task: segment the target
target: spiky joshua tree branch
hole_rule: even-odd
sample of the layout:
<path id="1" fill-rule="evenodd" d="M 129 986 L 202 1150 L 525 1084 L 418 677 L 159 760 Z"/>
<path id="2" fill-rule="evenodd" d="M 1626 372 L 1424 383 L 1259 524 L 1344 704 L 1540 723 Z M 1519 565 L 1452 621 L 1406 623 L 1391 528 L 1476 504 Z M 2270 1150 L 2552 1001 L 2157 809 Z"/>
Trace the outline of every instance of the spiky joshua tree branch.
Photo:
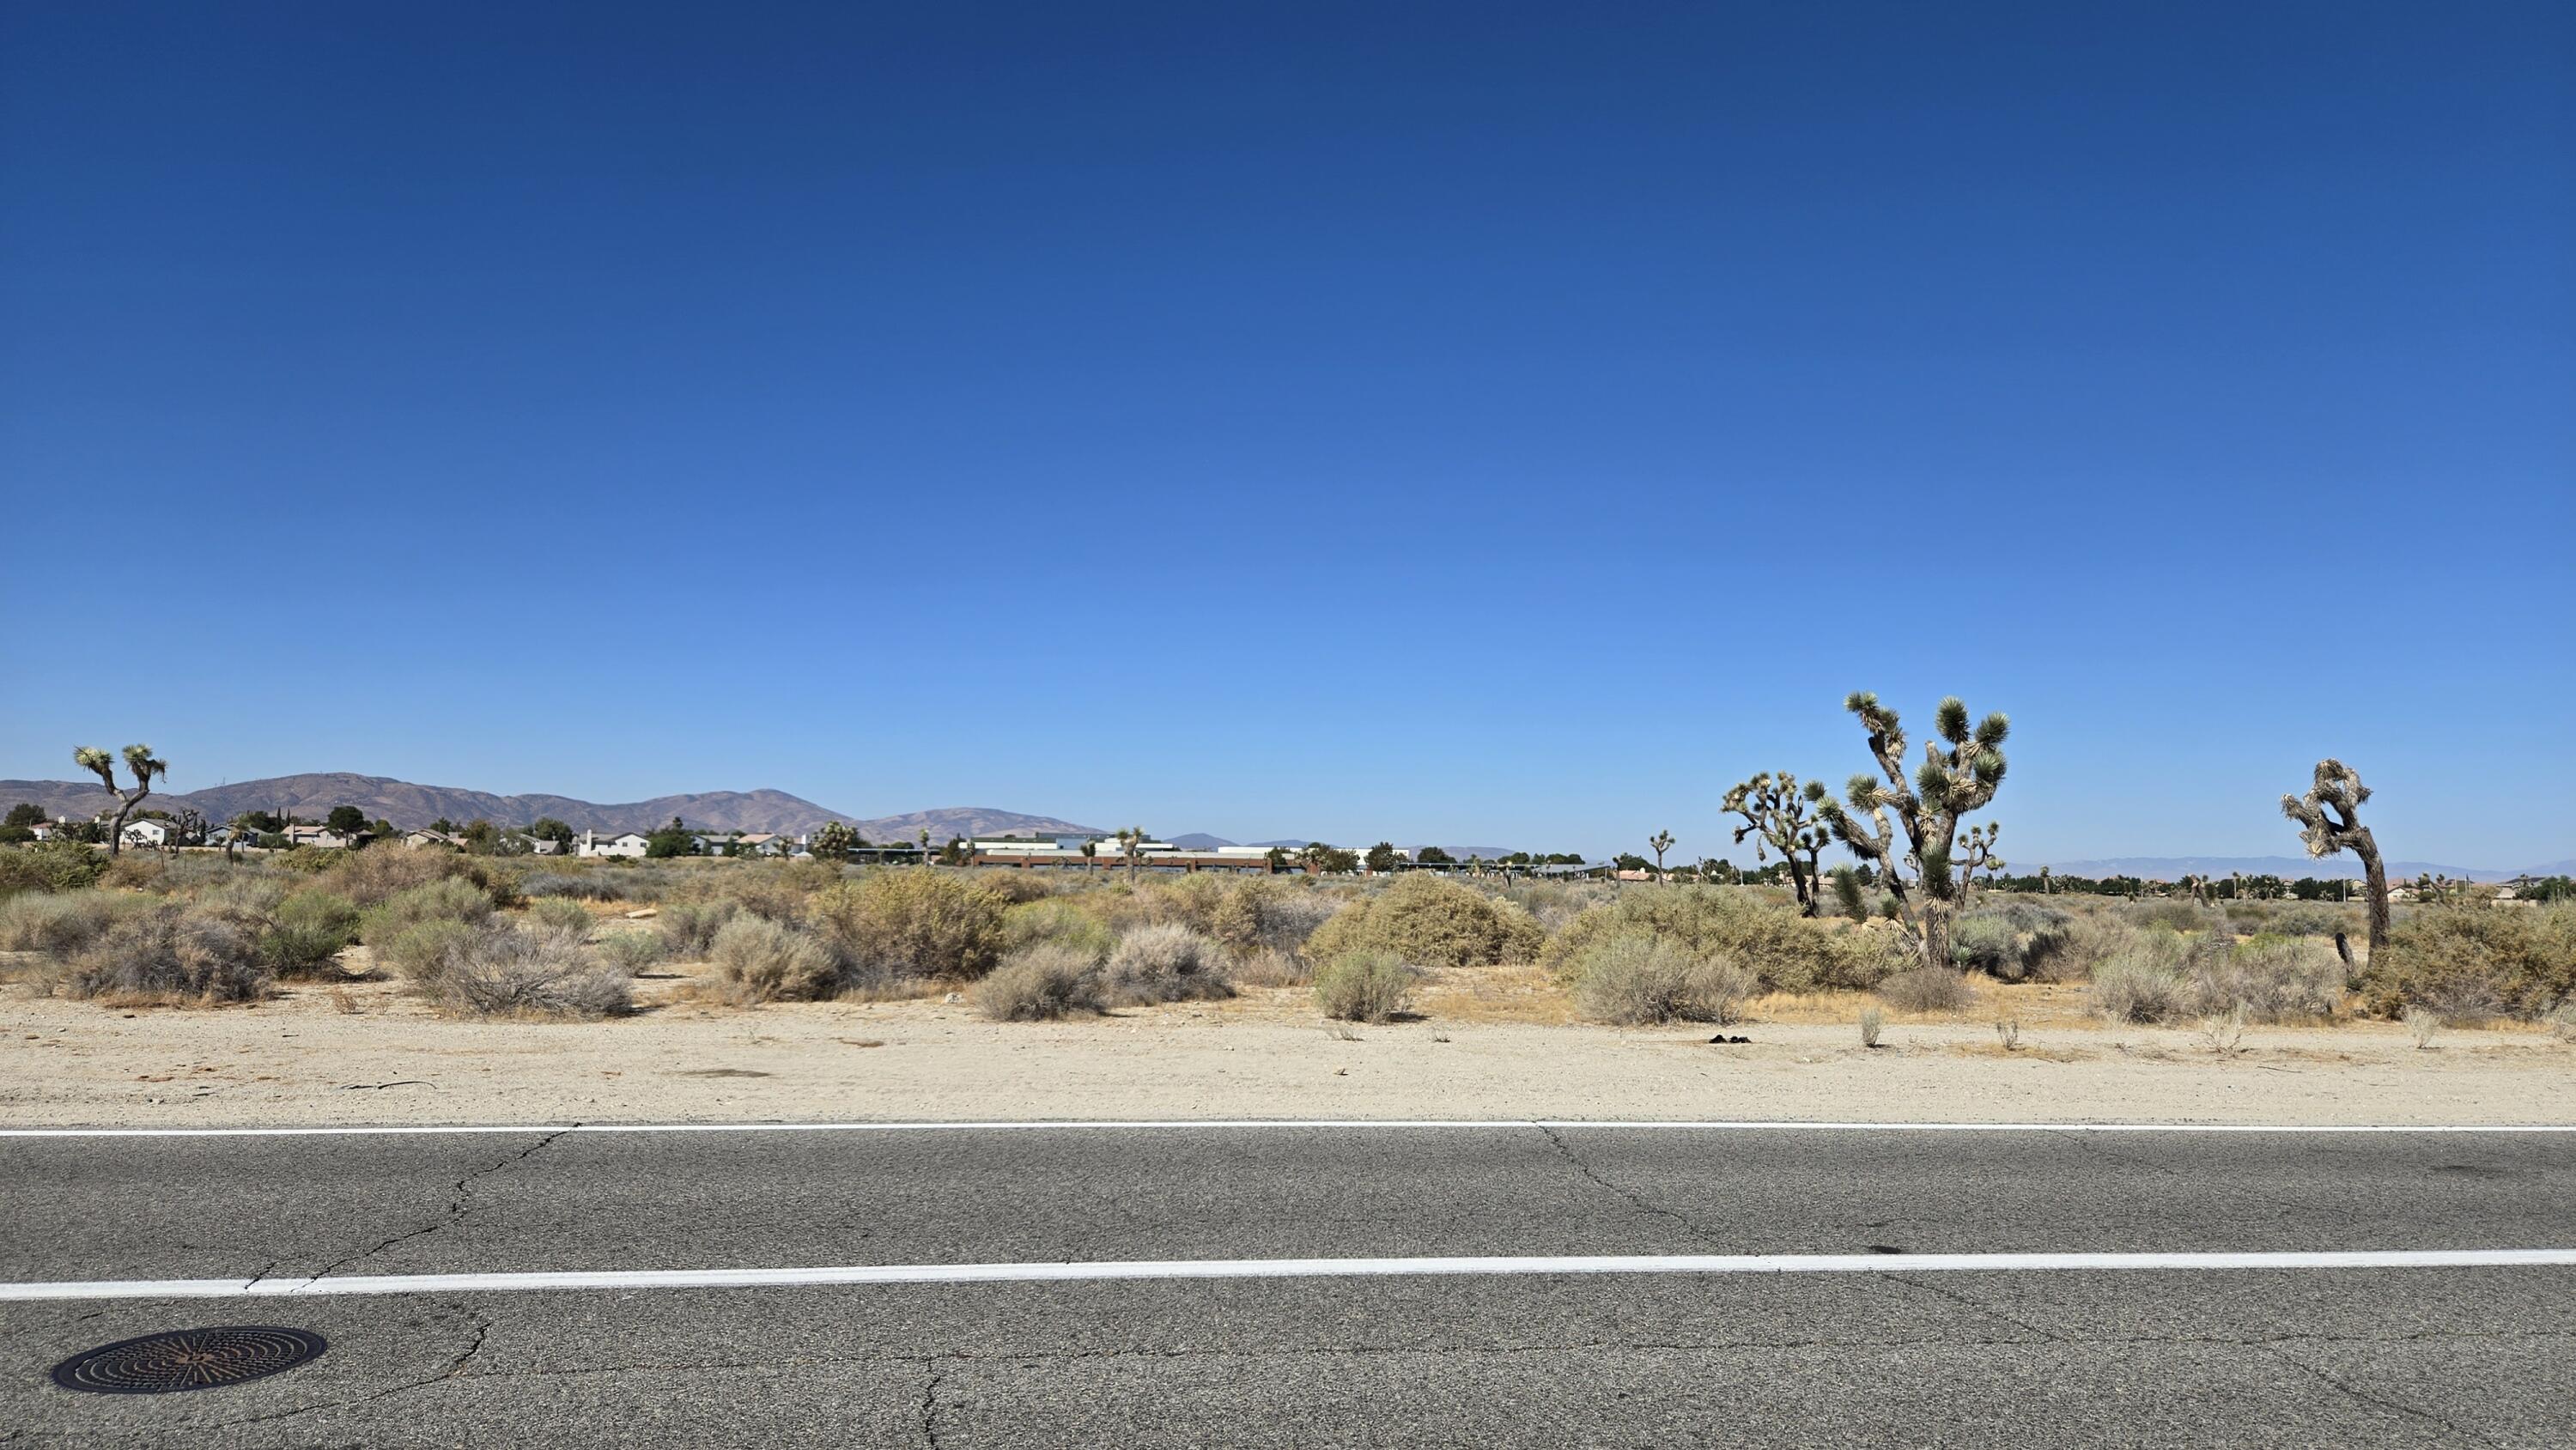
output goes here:
<path id="1" fill-rule="evenodd" d="M 129 816 L 144 798 L 150 794 L 153 780 L 166 774 L 167 763 L 154 756 L 148 744 L 131 744 L 120 752 L 136 784 L 131 790 L 121 790 L 116 784 L 114 772 L 115 759 L 103 748 L 88 746 L 76 747 L 74 756 L 77 766 L 98 776 L 107 790 L 118 797 L 120 803 L 107 837 L 111 856 L 121 853 L 122 829 Z"/>
<path id="2" fill-rule="evenodd" d="M 1845 707 L 1861 722 L 1880 774 L 1856 773 L 1846 785 L 1846 805 L 1828 802 L 1820 809 L 1835 838 L 1876 865 L 1915 937 L 1925 967 L 1948 967 L 1951 928 L 1965 890 L 1952 869 L 1954 847 L 1972 852 L 1971 862 L 1993 842 L 1989 832 L 1973 847 L 1959 829 L 1963 818 L 1990 805 L 2005 776 L 2009 719 L 1998 711 L 1971 725 L 1967 706 L 1956 696 L 1943 699 L 1936 712 L 1937 741 L 1925 741 L 1922 759 L 1909 778 L 1906 763 L 1908 741 L 1897 714 L 1866 691 L 1849 695 Z"/>
<path id="3" fill-rule="evenodd" d="M 2311 787 L 2303 796 L 2283 795 L 2280 806 L 2285 817 L 2301 825 L 2301 839 L 2309 856 L 2317 860 L 2348 849 L 2362 861 L 2366 878 L 2369 949 L 2376 959 L 2387 939 L 2390 923 L 2388 888 L 2383 863 L 2372 832 L 2358 820 L 2358 809 L 2372 794 L 2354 769 L 2331 757 L 2316 764 Z"/>
<path id="4" fill-rule="evenodd" d="M 1813 916 L 1819 914 L 1821 891 L 1818 857 L 1828 838 L 1822 812 L 1829 804 L 1823 782 L 1811 781 L 1802 786 L 1792 772 L 1763 772 L 1730 788 L 1722 803 L 1722 811 L 1741 817 L 1746 824 L 1733 829 L 1732 838 L 1737 845 L 1753 837 L 1757 862 L 1766 860 L 1768 851 L 1776 850 L 1785 858 L 1802 915 Z"/>

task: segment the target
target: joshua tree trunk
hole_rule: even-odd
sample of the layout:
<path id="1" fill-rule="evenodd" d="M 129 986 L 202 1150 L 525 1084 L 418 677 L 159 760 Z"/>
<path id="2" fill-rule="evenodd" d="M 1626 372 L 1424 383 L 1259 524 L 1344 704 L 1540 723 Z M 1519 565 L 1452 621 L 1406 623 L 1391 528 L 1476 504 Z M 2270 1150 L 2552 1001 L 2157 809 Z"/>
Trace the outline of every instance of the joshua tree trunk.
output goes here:
<path id="1" fill-rule="evenodd" d="M 2364 866 L 2367 897 L 2368 940 L 2371 958 L 2384 963 L 2382 954 L 2391 926 L 2391 913 L 2387 882 L 2383 864 L 2374 842 L 2363 840 L 2354 847 Z"/>
<path id="2" fill-rule="evenodd" d="M 1951 962 L 1951 945 L 1956 907 L 1950 900 L 1927 895 L 1920 903 L 1918 913 L 1925 966 L 1935 968 L 1947 967 Z"/>

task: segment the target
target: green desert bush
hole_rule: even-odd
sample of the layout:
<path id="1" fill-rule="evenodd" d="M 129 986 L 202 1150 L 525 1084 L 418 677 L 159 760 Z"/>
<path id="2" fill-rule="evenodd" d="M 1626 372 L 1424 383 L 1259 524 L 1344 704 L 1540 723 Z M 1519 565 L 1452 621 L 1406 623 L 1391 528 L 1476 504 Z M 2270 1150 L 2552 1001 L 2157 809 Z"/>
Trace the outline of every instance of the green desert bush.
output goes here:
<path id="1" fill-rule="evenodd" d="M 652 883 L 636 873 L 611 874 L 603 871 L 551 871 L 532 873 L 520 885 L 521 894 L 531 899 L 549 897 L 598 901 L 650 900 Z"/>
<path id="2" fill-rule="evenodd" d="M 75 999 L 103 998 L 118 1002 L 200 1005 L 255 1000 L 268 994 L 273 979 L 257 944 L 239 923 L 174 902 L 159 902 L 119 915 L 102 934 L 79 947 L 49 976 L 52 987 Z"/>
<path id="3" fill-rule="evenodd" d="M 2169 931 L 2140 932 L 2114 956 L 2096 966 L 2091 976 L 2090 998 L 2095 1010 L 2113 1021 L 2147 1024 L 2175 1020 L 2188 1012 L 2196 998 L 2189 984 L 2190 945 L 2182 935 Z"/>
<path id="4" fill-rule="evenodd" d="M 603 958 L 632 975 L 639 974 L 664 960 L 668 949 L 666 936 L 657 930 L 627 929 L 602 932 L 597 943 L 597 949 Z"/>
<path id="5" fill-rule="evenodd" d="M 781 1000 L 819 1000 L 836 995 L 845 984 L 845 974 L 831 949 L 823 941 L 801 929 L 746 911 L 734 916 L 715 933 L 709 953 L 729 1001 L 758 1002 Z"/>
<path id="6" fill-rule="evenodd" d="M 1975 998 L 1964 972 L 1956 968 L 1916 966 L 1887 975 L 1876 987 L 1877 995 L 1889 1005 L 1908 1012 L 1958 1011 L 1967 1008 Z"/>
<path id="7" fill-rule="evenodd" d="M 1342 902 L 1316 888 L 1273 877 L 1251 876 L 1234 883 L 1213 906 L 1203 929 L 1242 960 L 1266 953 L 1294 957 L 1301 953 L 1309 940 L 1340 908 Z"/>
<path id="8" fill-rule="evenodd" d="M 577 901 L 561 898 L 545 898 L 531 902 L 527 910 L 527 920 L 539 927 L 549 931 L 572 934 L 576 940 L 586 937 L 596 926 L 596 919 Z"/>
<path id="9" fill-rule="evenodd" d="M 480 890 L 496 905 L 509 905 L 518 895 L 509 876 L 483 859 L 445 850 L 412 849 L 381 845 L 362 850 L 320 852 L 330 888 L 363 908 L 376 906 L 392 897 L 441 880 L 460 880 Z"/>
<path id="10" fill-rule="evenodd" d="M 2330 937 L 2339 932 L 2358 937 L 2367 929 L 2361 909 L 2316 902 L 2292 902 L 2282 904 L 2265 912 L 2253 929 L 2258 933 L 2285 936 Z"/>
<path id="11" fill-rule="evenodd" d="M 29 845 L 0 847 L 0 898 L 27 892 L 68 892 L 96 886 L 106 872 L 109 857 L 102 851 L 77 842 L 49 841 Z"/>
<path id="12" fill-rule="evenodd" d="M 981 1016 L 998 1021 L 1055 1020 L 1076 1012 L 1097 1011 L 1101 1005 L 1099 962 L 1084 946 L 1043 939 L 1015 950 L 972 988 L 974 1006 Z"/>
<path id="13" fill-rule="evenodd" d="M 632 1008 L 632 987 L 625 973 L 605 966 L 585 952 L 578 937 L 569 932 L 496 921 L 468 928 L 412 980 L 436 1007 L 453 1015 L 577 1018 L 592 1019 L 625 1013 Z"/>
<path id="14" fill-rule="evenodd" d="M 2189 955 L 2188 972 L 2193 1008 L 2208 1016 L 2235 1014 L 2245 1021 L 2275 1023 L 2331 1016 L 2344 999 L 2345 971 L 2332 947 L 2310 938 L 2263 935 L 2227 945 L 2223 950 L 2207 939 Z"/>
<path id="15" fill-rule="evenodd" d="M 2534 1017 L 2576 993 L 2576 903 L 2560 902 L 2538 907 L 2509 902 L 2466 901 L 2427 906 L 2408 913 L 2395 924 L 2385 949 L 2366 963 L 2358 985 L 2369 1011 L 2395 1016 L 2407 1006 L 2420 1005 L 2450 1020 L 2472 1020 L 2495 1016 Z"/>
<path id="16" fill-rule="evenodd" d="M 1952 959 L 1962 969 L 1977 970 L 2004 982 L 2059 979 L 2060 965 L 2076 945 L 2075 918 L 2068 912 L 2021 902 L 1973 910 L 1961 916 L 1954 927 Z"/>
<path id="17" fill-rule="evenodd" d="M 664 942 L 665 954 L 670 959 L 686 961 L 705 960 L 720 929 L 737 915 L 739 908 L 732 900 L 719 898 L 690 902 L 667 902 L 658 908 L 658 930 Z"/>
<path id="18" fill-rule="evenodd" d="M 152 893 L 165 891 L 164 880 L 168 873 L 168 857 L 156 851 L 137 848 L 111 857 L 97 884 L 105 888 Z"/>
<path id="19" fill-rule="evenodd" d="M 360 939 L 372 946 L 420 922 L 438 918 L 479 924 L 493 913 L 490 894 L 463 878 L 440 877 L 389 896 L 362 914 L 359 930 Z"/>
<path id="20" fill-rule="evenodd" d="M 1574 977 L 1574 964 L 1596 945 L 1612 937 L 1642 932 L 1670 940 L 1697 957 L 1722 956 L 1753 972 L 1767 989 L 1791 992 L 1873 987 L 1899 966 L 1907 949 L 1899 930 L 1883 925 L 1853 926 L 1800 917 L 1793 908 L 1771 904 L 1734 888 L 1648 885 L 1623 891 L 1615 900 L 1584 909 L 1549 941 L 1540 960 L 1567 981 Z"/>
<path id="21" fill-rule="evenodd" d="M 1318 1005 L 1326 1017 L 1341 1020 L 1383 1024 L 1408 1011 L 1420 972 L 1394 953 L 1383 951 L 1350 951 L 1326 960 L 1315 971 L 1313 988 Z"/>
<path id="22" fill-rule="evenodd" d="M 1445 967 L 1480 966 L 1537 960 L 1546 934 L 1524 910 L 1460 883 L 1423 874 L 1402 877 L 1384 892 L 1346 905 L 1314 931 L 1305 945 L 1311 955 L 1332 959 L 1355 951 L 1392 953 L 1409 964 Z"/>
<path id="23" fill-rule="evenodd" d="M 1106 958 L 1118 939 L 1108 926 L 1072 899 L 1059 896 L 1011 906 L 1003 918 L 1004 951 L 1010 954 L 1041 944 L 1060 945 L 1088 955 L 1095 965 Z"/>
<path id="24" fill-rule="evenodd" d="M 345 896 L 315 886 L 284 895 L 273 909 L 254 918 L 259 953 L 268 966 L 282 977 L 317 973 L 332 964 L 339 952 L 357 941 L 362 918 L 357 905 Z"/>
<path id="25" fill-rule="evenodd" d="M 432 980 L 443 970 L 446 956 L 461 943 L 475 936 L 486 925 L 452 918 L 430 918 L 413 923 L 368 944 L 375 961 L 385 970 L 418 985 Z"/>
<path id="26" fill-rule="evenodd" d="M 1121 937 L 1105 962 L 1100 979 L 1101 999 L 1105 1005 L 1124 1006 L 1233 997 L 1236 990 L 1221 970 L 1222 951 L 1213 939 L 1174 922 L 1136 927 Z"/>
<path id="27" fill-rule="evenodd" d="M 1019 905 L 1045 900 L 1057 894 L 1057 883 L 1046 871 L 1011 868 L 993 868 L 971 872 L 969 878 L 974 885 L 999 898 L 1008 905 Z"/>
<path id="28" fill-rule="evenodd" d="M 913 977 L 978 978 L 997 963 L 1005 947 L 1004 902 L 996 894 L 953 873 L 915 868 L 884 871 L 821 892 L 811 903 L 811 918 L 833 952 L 862 979 Z"/>
<path id="29" fill-rule="evenodd" d="M 77 889 L 58 893 L 31 893 L 0 899 L 0 950 L 34 952 L 57 958 L 67 957 L 106 933 L 117 920 L 149 906 L 148 899 L 133 894 L 92 889 Z"/>
<path id="30" fill-rule="evenodd" d="M 1759 989 L 1757 976 L 1723 956 L 1697 956 L 1671 939 L 1643 932 L 1618 935 L 1594 946 L 1577 961 L 1574 994 L 1578 1009 L 1590 1020 L 1619 1025 L 1649 1025 L 1675 1020 L 1728 1023 L 1740 1020 L 1743 1005 Z"/>

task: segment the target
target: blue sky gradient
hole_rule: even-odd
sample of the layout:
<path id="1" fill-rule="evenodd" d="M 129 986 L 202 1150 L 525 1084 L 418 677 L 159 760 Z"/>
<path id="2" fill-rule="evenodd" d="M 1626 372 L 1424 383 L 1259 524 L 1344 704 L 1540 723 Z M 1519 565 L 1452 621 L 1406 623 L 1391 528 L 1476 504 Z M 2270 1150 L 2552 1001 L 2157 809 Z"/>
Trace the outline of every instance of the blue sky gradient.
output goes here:
<path id="1" fill-rule="evenodd" d="M 2014 716 L 2013 775 L 1997 804 L 2010 858 L 2296 851 L 2273 802 L 2330 752 L 2364 771 L 2391 855 L 2506 868 L 2576 854 L 2576 646 L 2576 11 L 2566 6 L 995 6 L 41 5 L 11 2 L 0 69 L 0 480 L 13 565 L 0 573 L 0 775 L 66 777 L 73 743 L 149 740 L 174 760 L 173 788 L 321 768 L 604 799 L 767 784 L 861 815 L 974 803 L 1161 830 L 1623 849 L 1668 826 L 1686 855 L 1727 854 L 1717 797 L 1758 768 L 1841 779 L 1867 762 L 1841 698 L 1870 687 L 1925 725 L 1942 693 Z"/>

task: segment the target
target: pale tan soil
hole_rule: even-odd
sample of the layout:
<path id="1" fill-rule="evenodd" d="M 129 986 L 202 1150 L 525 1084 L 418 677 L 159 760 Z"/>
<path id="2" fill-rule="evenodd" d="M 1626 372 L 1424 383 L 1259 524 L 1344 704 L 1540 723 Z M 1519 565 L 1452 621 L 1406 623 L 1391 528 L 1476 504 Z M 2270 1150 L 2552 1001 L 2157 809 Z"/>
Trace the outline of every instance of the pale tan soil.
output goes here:
<path id="1" fill-rule="evenodd" d="M 1889 1012 L 1883 1048 L 1865 1051 L 1852 1024 L 1867 998 L 1765 998 L 1751 1022 L 1723 1029 L 1750 1044 L 1711 1046 L 1708 1026 L 1623 1030 L 1573 1023 L 1566 997 L 1533 970 L 1449 972 L 1422 996 L 1423 1019 L 1384 1027 L 1326 1027 L 1301 988 L 1252 989 L 1235 1001 L 1144 1009 L 1055 1024 L 994 1024 L 944 999 L 731 1009 L 690 999 L 686 969 L 639 981 L 641 1014 L 599 1024 L 442 1020 L 389 982 L 294 986 L 267 1004 L 216 1010 L 131 1009 L 0 995 L 0 1125 L 215 1126 L 432 1123 L 1260 1118 L 1474 1118 L 2233 1122 L 2299 1124 L 2576 1123 L 2576 1047 L 2521 1028 L 2444 1031 L 2427 1051 L 2393 1023 L 2248 1029 L 2241 1052 L 2218 1054 L 2193 1030 L 2112 1026 L 2084 1014 L 2081 988 L 1984 986 L 1974 1009 L 1933 1020 Z M 1991 1023 L 2003 1016 L 2022 1023 L 2020 1050 L 2006 1053 Z"/>

